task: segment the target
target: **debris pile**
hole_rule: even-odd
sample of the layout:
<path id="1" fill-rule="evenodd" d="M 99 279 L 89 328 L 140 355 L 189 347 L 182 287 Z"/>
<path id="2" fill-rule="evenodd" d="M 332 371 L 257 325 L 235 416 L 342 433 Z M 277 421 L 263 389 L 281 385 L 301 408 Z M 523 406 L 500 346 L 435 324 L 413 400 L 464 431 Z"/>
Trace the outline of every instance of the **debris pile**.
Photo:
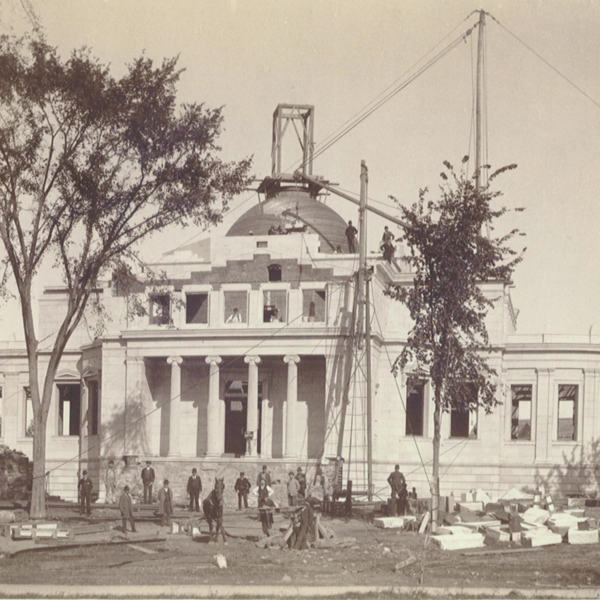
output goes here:
<path id="1" fill-rule="evenodd" d="M 21 452 L 10 449 L 8 446 L 0 445 L 0 500 L 28 500 L 31 489 L 32 475 L 31 466 L 26 455 Z"/>
<path id="2" fill-rule="evenodd" d="M 475 548 L 503 543 L 510 543 L 526 547 L 535 547 L 559 544 L 564 542 L 572 544 L 596 544 L 600 542 L 598 524 L 595 519 L 585 516 L 585 509 L 577 507 L 584 503 L 580 501 L 567 503 L 574 507 L 557 510 L 551 496 L 544 494 L 542 490 L 533 495 L 527 494 L 513 488 L 501 497 L 494 500 L 480 489 L 464 495 L 456 504 L 449 502 L 448 511 L 443 518 L 444 526 L 438 527 L 431 539 L 434 544 L 444 550 Z"/>

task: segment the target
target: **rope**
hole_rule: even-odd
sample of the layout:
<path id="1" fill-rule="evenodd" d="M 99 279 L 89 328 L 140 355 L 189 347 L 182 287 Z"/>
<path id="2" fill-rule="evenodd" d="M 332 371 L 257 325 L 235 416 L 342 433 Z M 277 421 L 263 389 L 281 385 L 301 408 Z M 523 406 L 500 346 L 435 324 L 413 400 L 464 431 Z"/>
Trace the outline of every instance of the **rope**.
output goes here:
<path id="1" fill-rule="evenodd" d="M 599 102 L 563 73 L 556 67 L 551 64 L 550 62 L 513 32 L 490 13 L 486 13 L 490 18 L 528 50 L 542 62 L 575 89 L 590 101 L 598 108 L 600 108 L 600 102 Z"/>

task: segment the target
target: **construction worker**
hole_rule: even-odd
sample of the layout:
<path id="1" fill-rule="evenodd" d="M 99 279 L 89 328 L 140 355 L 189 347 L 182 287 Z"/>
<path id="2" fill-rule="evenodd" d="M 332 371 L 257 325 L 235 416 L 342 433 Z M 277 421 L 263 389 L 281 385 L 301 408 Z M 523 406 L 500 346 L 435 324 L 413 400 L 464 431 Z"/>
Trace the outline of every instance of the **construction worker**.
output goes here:
<path id="1" fill-rule="evenodd" d="M 271 486 L 271 476 L 267 469 L 267 465 L 263 465 L 262 467 L 262 471 L 258 474 L 257 481 L 257 486 L 261 487 L 260 486 L 260 484 L 261 480 L 265 480 L 267 486 Z"/>
<path id="2" fill-rule="evenodd" d="M 129 493 L 129 486 L 125 485 L 122 493 L 119 499 L 119 507 L 121 515 L 122 521 L 122 528 L 123 532 L 127 532 L 126 523 L 129 520 L 131 527 L 131 531 L 136 533 L 135 523 L 133 513 L 132 501 L 131 497 Z"/>
<path id="3" fill-rule="evenodd" d="M 396 516 L 400 508 L 401 493 L 404 495 L 404 504 L 406 504 L 406 483 L 404 475 L 400 472 L 398 463 L 396 464 L 393 472 L 389 475 L 387 480 L 391 488 L 391 508 L 392 516 Z"/>
<path id="4" fill-rule="evenodd" d="M 236 481 L 234 488 L 238 495 L 238 510 L 242 510 L 242 504 L 243 502 L 244 508 L 248 508 L 248 493 L 250 492 L 251 486 L 250 480 L 246 477 L 244 472 L 240 472 L 240 475 Z"/>
<path id="5" fill-rule="evenodd" d="M 387 262 L 391 264 L 395 251 L 394 243 L 395 237 L 393 233 L 389 230 L 388 226 L 384 226 L 384 231 L 382 237 L 380 248 L 383 253 L 383 257 Z"/>
<path id="6" fill-rule="evenodd" d="M 306 488 L 307 486 L 306 477 L 301 468 L 300 465 L 297 469 L 296 478 L 299 484 L 299 494 L 303 499 L 306 494 Z"/>
<path id="7" fill-rule="evenodd" d="M 190 499 L 189 507 L 189 511 L 194 511 L 199 512 L 199 496 L 202 489 L 202 484 L 200 476 L 197 473 L 197 469 L 193 467 L 191 476 L 188 478 L 187 489 Z"/>
<path id="8" fill-rule="evenodd" d="M 143 469 L 141 473 L 141 477 L 143 485 L 143 500 L 145 504 L 152 504 L 152 491 L 153 483 L 155 479 L 155 473 L 150 461 L 146 461 L 146 465 Z"/>
<path id="9" fill-rule="evenodd" d="M 173 498 L 171 489 L 169 487 L 169 481 L 165 479 L 161 488 L 158 493 L 159 513 L 161 517 L 161 526 L 169 526 L 171 523 L 171 517 L 173 513 Z"/>
<path id="10" fill-rule="evenodd" d="M 288 505 L 291 506 L 297 506 L 298 502 L 298 496 L 300 489 L 300 485 L 298 481 L 295 476 L 293 471 L 289 471 L 289 478 L 287 483 Z"/>
<path id="11" fill-rule="evenodd" d="M 346 239 L 347 237 L 348 249 L 349 253 L 357 253 L 356 242 L 356 235 L 358 234 L 358 230 L 354 227 L 351 220 L 350 220 L 347 227 L 345 231 Z"/>
<path id="12" fill-rule="evenodd" d="M 89 517 L 91 514 L 91 496 L 93 488 L 93 483 L 89 477 L 87 470 L 82 471 L 82 477 L 79 481 L 78 488 L 79 488 L 80 504 L 80 514 L 87 514 Z"/>

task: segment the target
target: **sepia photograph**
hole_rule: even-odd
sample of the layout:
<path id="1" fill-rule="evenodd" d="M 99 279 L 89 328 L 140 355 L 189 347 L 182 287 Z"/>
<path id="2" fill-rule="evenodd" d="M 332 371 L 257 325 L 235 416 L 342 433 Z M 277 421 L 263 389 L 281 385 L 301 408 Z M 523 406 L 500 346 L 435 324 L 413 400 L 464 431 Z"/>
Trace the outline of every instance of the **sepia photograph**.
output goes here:
<path id="1" fill-rule="evenodd" d="M 243 0 L 0 0 L 0 598 L 600 598 L 600 188 L 600 0 Z"/>

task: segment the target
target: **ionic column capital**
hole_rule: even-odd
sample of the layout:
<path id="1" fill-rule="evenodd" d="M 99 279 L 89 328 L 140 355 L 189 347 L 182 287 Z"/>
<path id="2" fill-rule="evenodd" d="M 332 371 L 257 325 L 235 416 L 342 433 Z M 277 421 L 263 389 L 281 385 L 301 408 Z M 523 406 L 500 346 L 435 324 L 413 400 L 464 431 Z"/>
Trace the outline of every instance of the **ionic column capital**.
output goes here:
<path id="1" fill-rule="evenodd" d="M 206 364 L 212 365 L 210 364 L 218 365 L 222 362 L 222 358 L 219 356 L 207 356 L 205 359 Z"/>
<path id="2" fill-rule="evenodd" d="M 283 357 L 283 361 L 288 364 L 292 363 L 297 365 L 300 361 L 300 357 L 297 355 L 286 355 Z"/>
<path id="3" fill-rule="evenodd" d="M 261 357 L 256 355 L 248 355 L 244 357 L 244 362 L 247 364 L 253 364 L 258 365 L 261 361 Z"/>
<path id="4" fill-rule="evenodd" d="M 183 362 L 183 358 L 180 356 L 171 356 L 166 359 L 168 364 L 180 366 Z"/>

